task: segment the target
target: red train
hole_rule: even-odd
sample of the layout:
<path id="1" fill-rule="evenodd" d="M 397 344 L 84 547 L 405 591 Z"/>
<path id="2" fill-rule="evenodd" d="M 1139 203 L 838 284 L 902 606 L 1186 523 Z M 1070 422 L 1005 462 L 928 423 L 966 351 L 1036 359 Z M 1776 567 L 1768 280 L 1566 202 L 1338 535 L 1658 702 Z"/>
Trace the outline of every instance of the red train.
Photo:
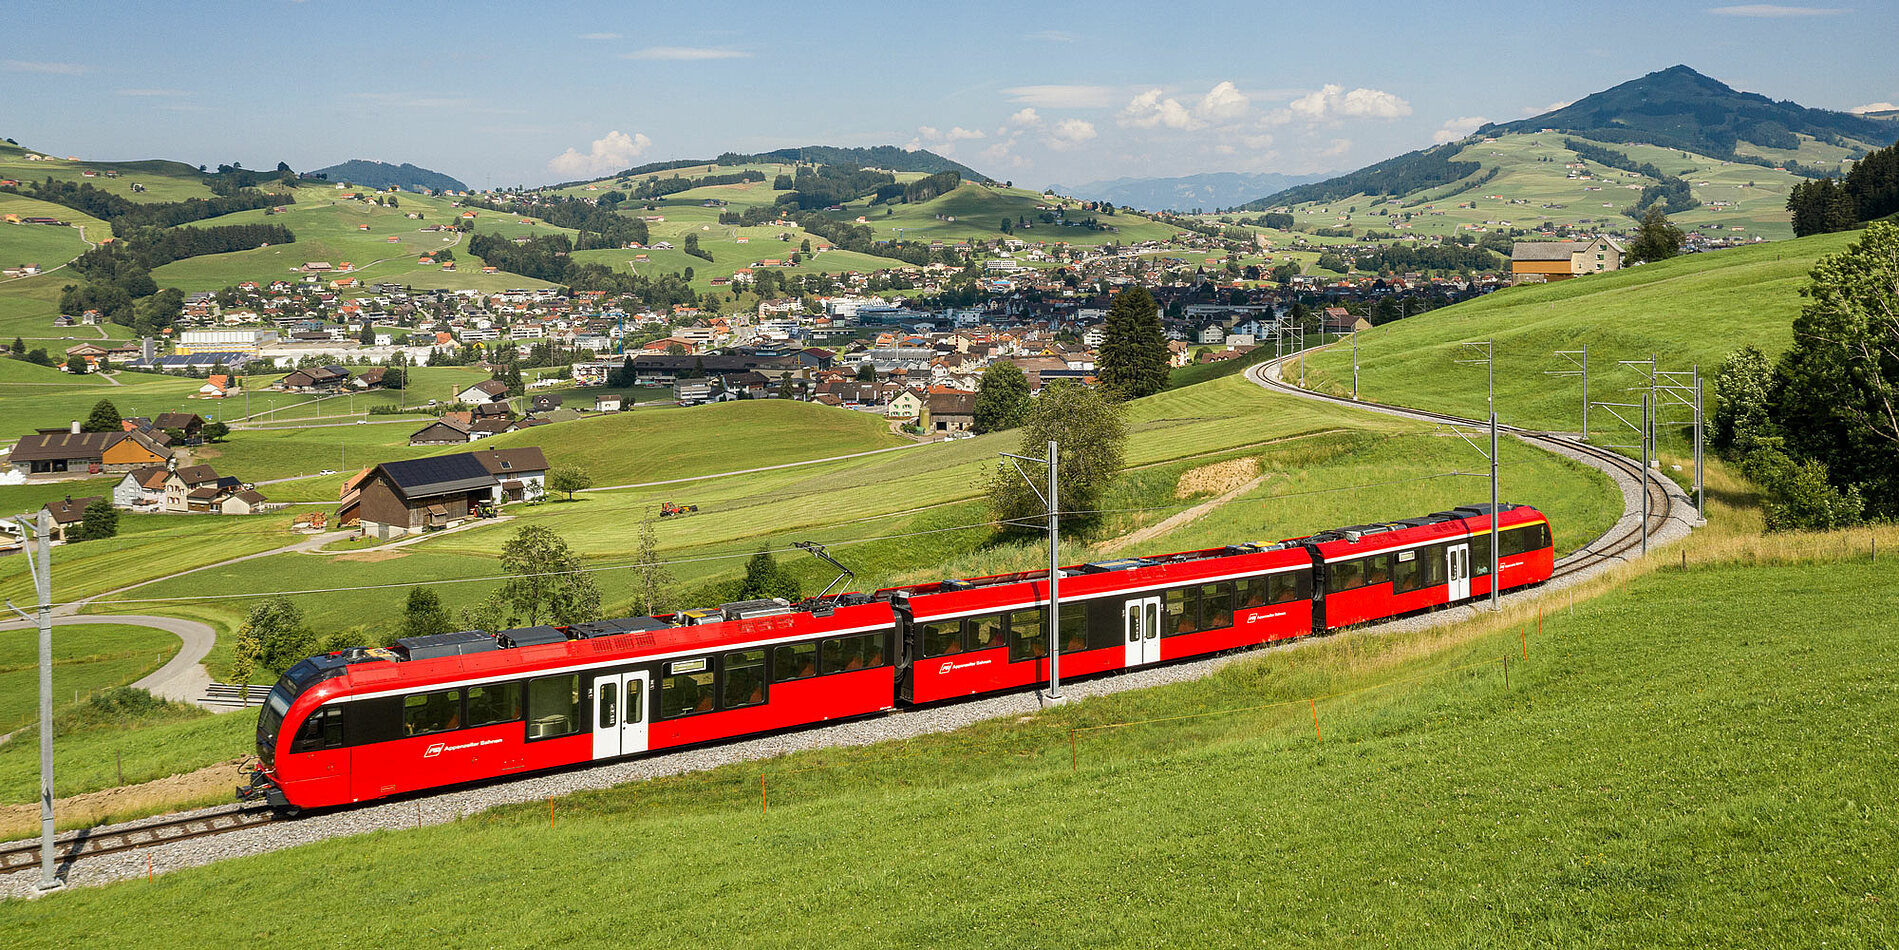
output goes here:
<path id="1" fill-rule="evenodd" d="M 1034 685 L 1048 680 L 1047 572 L 1039 571 L 814 598 L 797 603 L 753 601 L 659 617 L 408 638 L 389 648 L 359 648 L 300 660 L 271 689 L 257 727 L 259 766 L 238 796 L 291 810 L 351 804 L 414 791 L 780 730 Z M 1396 522 L 1342 528 L 1288 540 L 1099 562 L 1062 569 L 1057 637 L 1064 677 L 1086 676 L 1311 634 L 1484 596 L 1490 592 L 1490 507 L 1483 504 Z M 1541 511 L 1505 504 L 1497 512 L 1502 590 L 1543 582 L 1554 570 L 1550 525 Z"/>

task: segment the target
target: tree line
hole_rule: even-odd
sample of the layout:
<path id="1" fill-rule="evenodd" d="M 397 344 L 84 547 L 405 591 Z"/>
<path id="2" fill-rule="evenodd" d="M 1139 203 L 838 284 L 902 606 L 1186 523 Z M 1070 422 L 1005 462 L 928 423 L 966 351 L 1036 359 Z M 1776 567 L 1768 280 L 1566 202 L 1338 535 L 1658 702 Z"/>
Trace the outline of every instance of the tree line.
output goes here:
<path id="1" fill-rule="evenodd" d="M 136 202 L 89 184 L 48 179 L 22 186 L 3 186 L 0 190 L 68 207 L 109 223 L 119 232 L 137 227 L 169 227 L 239 212 L 293 203 L 295 196 L 264 193 L 251 189 L 240 189 L 209 199 L 193 198 L 175 202 Z"/>
<path id="2" fill-rule="evenodd" d="M 649 229 L 644 221 L 618 213 L 610 207 L 600 207 L 582 200 L 563 196 L 523 197 L 504 200 L 462 199 L 462 205 L 509 214 L 537 217 L 553 225 L 578 232 L 570 242 L 570 250 L 617 249 L 632 243 L 646 244 L 649 239 Z"/>
<path id="3" fill-rule="evenodd" d="M 640 275 L 616 271 L 604 264 L 572 261 L 573 242 L 564 234 L 534 236 L 518 246 L 511 238 L 491 233 L 477 233 L 470 236 L 467 251 L 499 269 L 565 286 L 574 291 L 602 291 L 612 296 L 633 295 L 649 307 L 662 310 L 678 304 L 697 305 L 699 297 L 689 284 L 690 276 L 673 273 L 650 278 Z"/>
<path id="4" fill-rule="evenodd" d="M 710 175 L 694 178 L 683 178 L 676 175 L 670 178 L 652 178 L 643 180 L 632 189 L 630 197 L 636 200 L 655 199 L 700 187 L 765 181 L 762 171 L 746 170 L 732 174 Z"/>
<path id="5" fill-rule="evenodd" d="M 1828 177 L 1800 183 L 1790 193 L 1787 203 L 1796 237 L 1851 229 L 1860 222 L 1878 219 L 1899 212 L 1899 144 L 1869 153 L 1858 161 L 1843 179 Z"/>

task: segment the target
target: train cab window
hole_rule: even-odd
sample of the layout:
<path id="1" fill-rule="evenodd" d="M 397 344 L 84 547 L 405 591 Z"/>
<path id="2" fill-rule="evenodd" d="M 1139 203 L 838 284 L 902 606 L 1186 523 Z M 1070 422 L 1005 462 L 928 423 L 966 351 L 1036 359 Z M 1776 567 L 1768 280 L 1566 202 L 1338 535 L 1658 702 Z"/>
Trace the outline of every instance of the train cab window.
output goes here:
<path id="1" fill-rule="evenodd" d="M 1473 576 L 1487 576 L 1491 568 L 1490 534 L 1475 535 L 1469 539 L 1469 549 L 1470 571 Z"/>
<path id="2" fill-rule="evenodd" d="M 1311 598 L 1311 575 L 1304 570 L 1281 572 L 1268 576 L 1268 603 L 1274 604 L 1287 603 Z"/>
<path id="3" fill-rule="evenodd" d="M 821 653 L 821 671 L 825 674 L 848 672 L 884 666 L 887 662 L 884 655 L 886 635 L 882 633 L 874 633 L 859 636 L 828 639 L 823 642 Z"/>
<path id="4" fill-rule="evenodd" d="M 581 691 L 579 674 L 543 677 L 529 680 L 527 694 L 528 740 L 572 735 L 580 730 Z"/>
<path id="5" fill-rule="evenodd" d="M 1228 628 L 1233 625 L 1233 609 L 1234 589 L 1232 583 L 1222 583 L 1203 585 L 1199 588 L 1201 607 L 1201 629 L 1209 630 Z"/>
<path id="6" fill-rule="evenodd" d="M 1000 615 L 985 616 L 969 618 L 966 623 L 967 632 L 966 646 L 969 651 L 977 651 L 995 648 L 1003 645 L 1002 619 Z"/>
<path id="7" fill-rule="evenodd" d="M 818 648 L 816 643 L 782 644 L 773 648 L 773 682 L 783 682 L 807 678 L 817 675 Z"/>
<path id="8" fill-rule="evenodd" d="M 660 682 L 661 718 L 675 718 L 713 711 L 715 699 L 715 677 L 713 671 L 702 667 L 696 671 L 679 673 L 663 677 Z M 683 664 L 675 663 L 670 667 L 677 667 Z"/>
<path id="9" fill-rule="evenodd" d="M 1162 597 L 1161 635 L 1165 637 L 1197 631 L 1198 588 L 1185 588 L 1166 591 Z"/>
<path id="10" fill-rule="evenodd" d="M 765 703 L 765 650 L 760 650 L 726 653 L 723 660 L 724 680 L 722 690 L 722 708 L 733 709 Z"/>
<path id="11" fill-rule="evenodd" d="M 1272 579 L 1266 575 L 1241 579 L 1236 583 L 1237 601 L 1237 608 L 1242 609 L 1263 606 L 1271 602 L 1270 588 Z"/>
<path id="12" fill-rule="evenodd" d="M 461 690 L 445 690 L 404 697 L 403 717 L 405 733 L 410 736 L 424 735 L 461 728 Z"/>
<path id="13" fill-rule="evenodd" d="M 1499 552 L 1499 556 L 1506 557 L 1518 555 L 1550 545 L 1546 524 L 1539 524 L 1512 528 L 1502 532 Z"/>
<path id="14" fill-rule="evenodd" d="M 519 683 L 503 683 L 471 687 L 467 691 L 468 723 L 471 727 L 518 721 L 521 717 L 521 689 Z"/>
<path id="15" fill-rule="evenodd" d="M 290 751 L 294 753 L 309 752 L 342 747 L 343 743 L 343 710 L 339 705 L 316 710 L 307 718 L 294 739 Z"/>
<path id="16" fill-rule="evenodd" d="M 922 656 L 933 657 L 963 652 L 962 621 L 958 620 L 932 622 L 922 625 L 921 632 Z"/>
<path id="17" fill-rule="evenodd" d="M 1091 649 L 1088 634 L 1088 607 L 1080 603 L 1072 603 L 1061 606 L 1059 619 L 1060 649 L 1063 654 L 1082 652 Z"/>
<path id="18" fill-rule="evenodd" d="M 1012 611 L 1008 616 L 1009 660 L 1015 662 L 1045 657 L 1048 652 L 1045 609 L 1038 609 Z"/>

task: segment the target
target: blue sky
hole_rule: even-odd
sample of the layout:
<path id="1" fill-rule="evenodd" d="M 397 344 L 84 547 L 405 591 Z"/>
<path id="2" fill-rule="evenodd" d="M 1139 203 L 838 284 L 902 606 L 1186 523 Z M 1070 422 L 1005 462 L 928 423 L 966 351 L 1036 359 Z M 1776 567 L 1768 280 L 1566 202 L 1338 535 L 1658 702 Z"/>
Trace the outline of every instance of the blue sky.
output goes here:
<path id="1" fill-rule="evenodd" d="M 1128 3 L 729 3 L 407 4 L 266 0 L 249 3 L 11 3 L 8 36 L 0 45 L 0 135 L 38 149 L 105 160 L 150 158 L 310 169 L 352 158 L 415 162 L 485 188 L 589 177 L 643 162 L 810 144 L 927 146 L 993 176 L 1031 185 L 1218 171 L 1344 171 L 1465 132 L 1482 122 L 1518 119 L 1679 62 L 1744 90 L 1838 111 L 1899 100 L 1890 40 L 1899 33 L 1899 4 L 1596 3 Z"/>

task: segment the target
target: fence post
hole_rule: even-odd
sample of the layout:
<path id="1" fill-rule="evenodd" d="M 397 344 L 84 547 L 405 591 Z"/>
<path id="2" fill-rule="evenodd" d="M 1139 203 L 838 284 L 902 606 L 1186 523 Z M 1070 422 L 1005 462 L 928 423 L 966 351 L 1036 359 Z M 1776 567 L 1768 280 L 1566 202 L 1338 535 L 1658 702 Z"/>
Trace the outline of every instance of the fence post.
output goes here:
<path id="1" fill-rule="evenodd" d="M 1503 674 L 1507 691 L 1510 687 L 1508 661 L 1508 654 L 1502 656 Z"/>
<path id="2" fill-rule="evenodd" d="M 1316 698 L 1309 698 L 1309 704 L 1311 709 L 1315 730 L 1315 735 L 1318 741 L 1322 741 L 1322 733 L 1320 729 L 1320 725 L 1316 710 Z"/>
<path id="3" fill-rule="evenodd" d="M 551 794 L 547 797 L 548 809 L 548 814 L 550 829 L 554 824 L 554 806 L 553 797 Z"/>
<path id="4" fill-rule="evenodd" d="M 760 779 L 761 803 L 761 814 L 768 814 L 768 802 L 766 788 L 766 774 L 761 772 Z"/>
<path id="5" fill-rule="evenodd" d="M 1070 731 L 1071 745 L 1071 772 L 1078 771 L 1078 757 L 1077 734 L 1077 730 L 1072 727 Z"/>

